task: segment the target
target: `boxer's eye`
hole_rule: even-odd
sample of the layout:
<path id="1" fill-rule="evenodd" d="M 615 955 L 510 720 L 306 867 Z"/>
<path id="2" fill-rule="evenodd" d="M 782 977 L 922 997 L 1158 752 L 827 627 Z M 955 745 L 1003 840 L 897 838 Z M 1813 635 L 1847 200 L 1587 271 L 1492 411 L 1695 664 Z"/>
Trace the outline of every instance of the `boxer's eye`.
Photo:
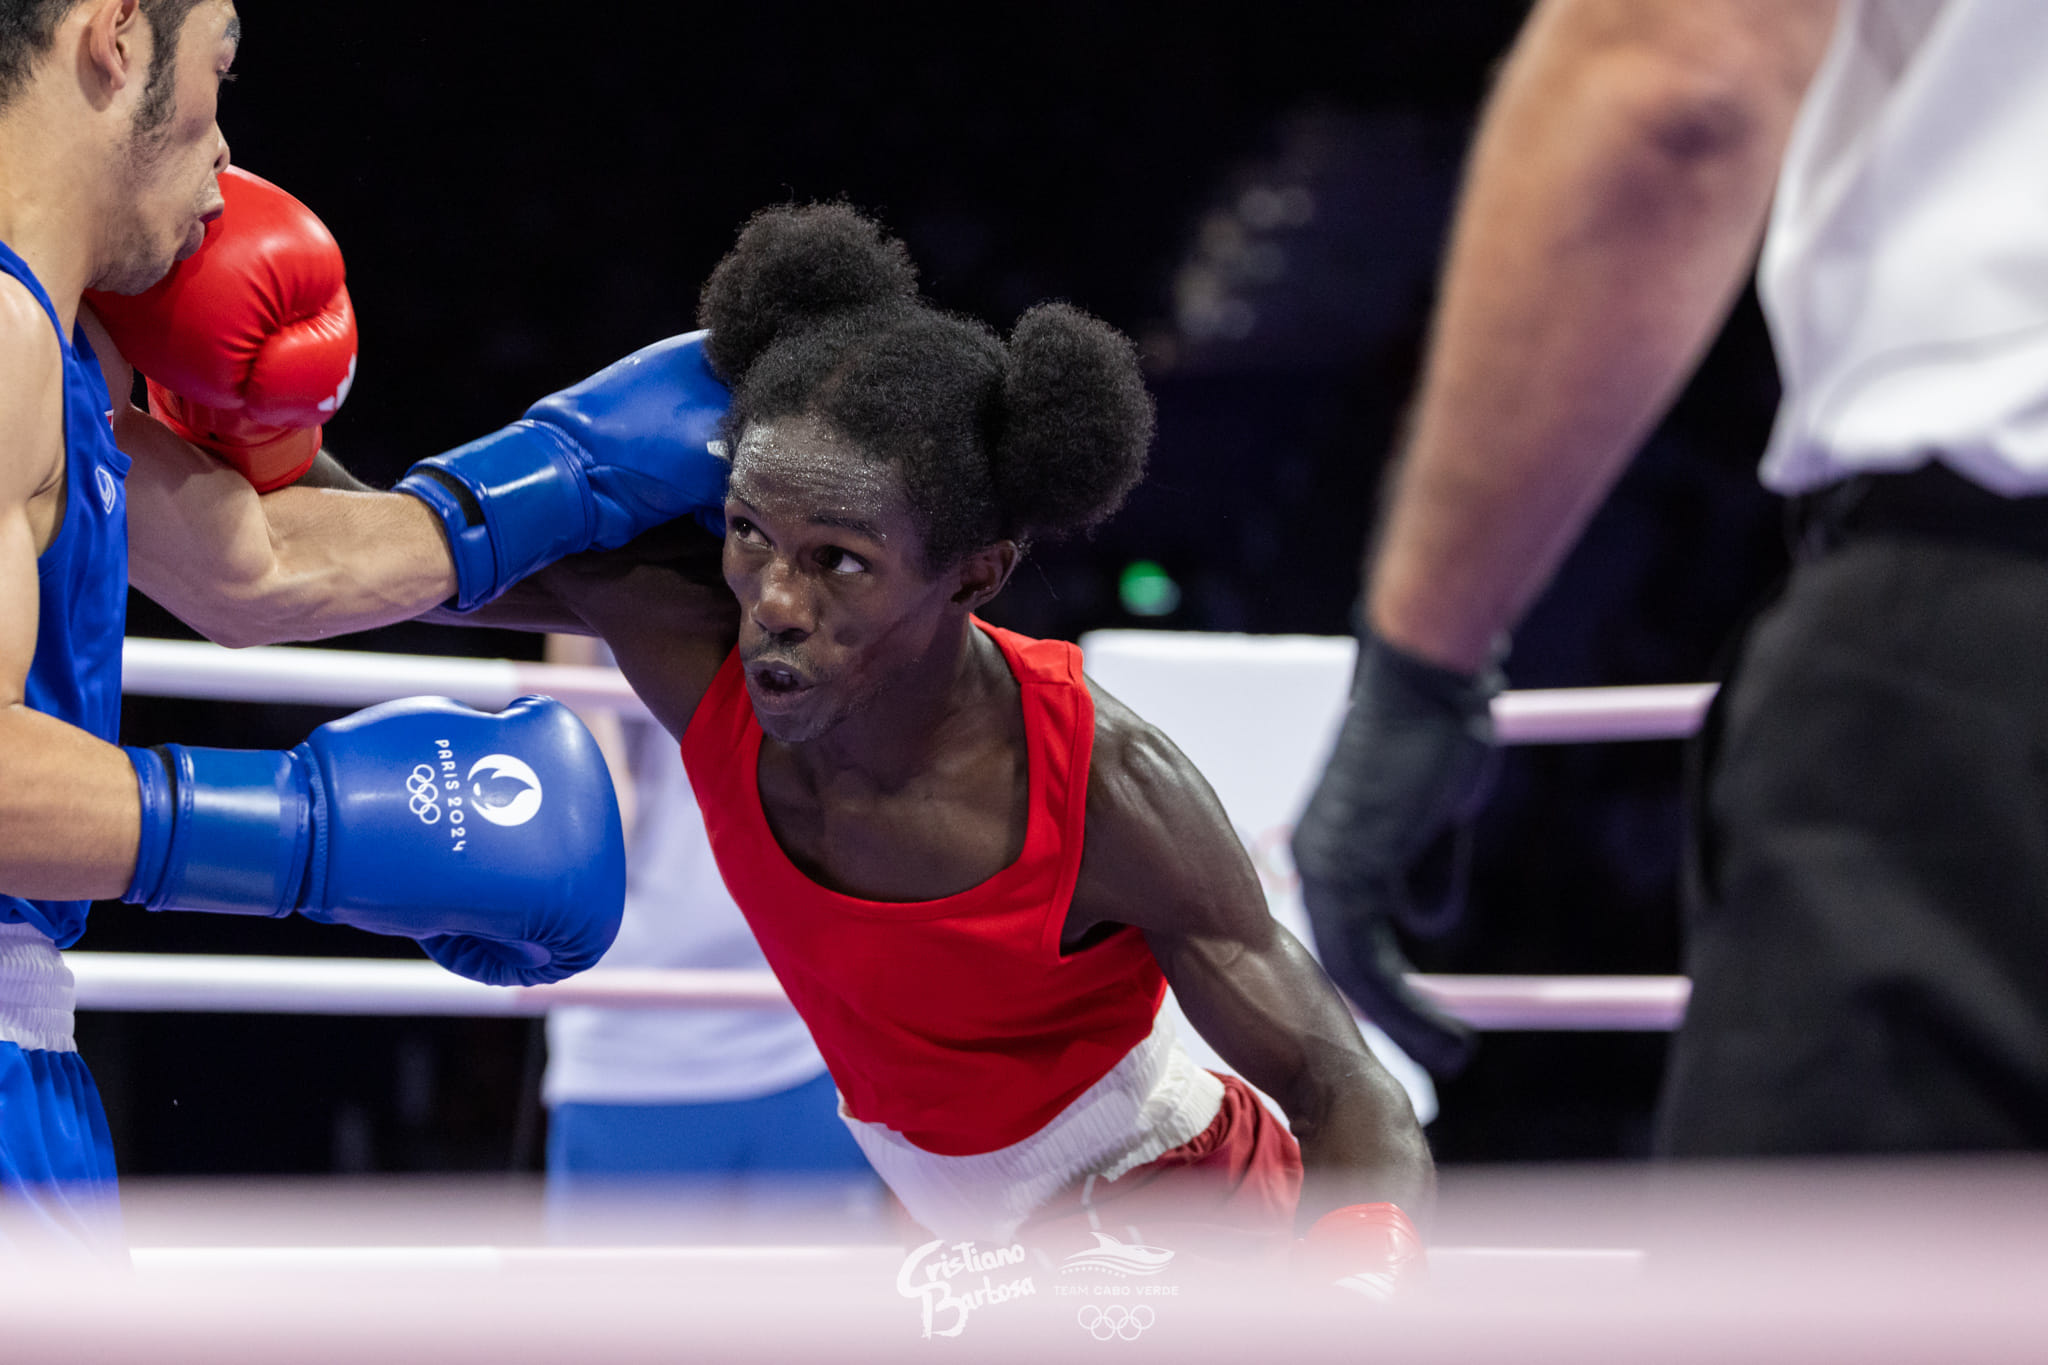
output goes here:
<path id="1" fill-rule="evenodd" d="M 765 545 L 765 538 L 754 524 L 742 517 L 729 516 L 727 520 L 729 536 L 749 545 Z"/>
<path id="2" fill-rule="evenodd" d="M 868 565 L 857 557 L 837 547 L 827 546 L 818 552 L 818 561 L 821 567 L 829 573 L 843 575 L 868 572 Z"/>

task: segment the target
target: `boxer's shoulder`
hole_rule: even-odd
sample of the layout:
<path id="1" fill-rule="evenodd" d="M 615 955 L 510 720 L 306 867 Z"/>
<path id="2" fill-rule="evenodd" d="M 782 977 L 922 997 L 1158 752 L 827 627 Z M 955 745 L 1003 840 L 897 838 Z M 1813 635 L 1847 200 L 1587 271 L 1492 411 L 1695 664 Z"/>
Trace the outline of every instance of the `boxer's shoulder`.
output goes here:
<path id="1" fill-rule="evenodd" d="M 1193 762 L 1161 731 L 1091 681 L 1088 686 L 1095 703 L 1095 734 L 1089 774 L 1085 852 L 1069 923 L 1100 920 L 1134 924 L 1146 929 L 1185 929 L 1188 906 L 1210 902 L 1214 889 L 1234 886 L 1232 859 L 1243 860 L 1235 835 L 1215 795 Z"/>
<path id="2" fill-rule="evenodd" d="M 18 403 L 23 392 L 40 376 L 55 381 L 61 373 L 62 356 L 52 319 L 27 284 L 12 275 L 0 271 L 0 357 L 4 357 L 8 367 L 0 373 L 0 401 Z"/>
<path id="3" fill-rule="evenodd" d="M 11 498 L 30 498 L 61 486 L 63 471 L 62 353 L 49 315 L 28 287 L 15 277 L 0 272 L 0 439 L 6 450 L 0 458 L 0 477 Z"/>
<path id="4" fill-rule="evenodd" d="M 1105 812 L 1132 815 L 1163 815 L 1207 791 L 1207 784 L 1193 764 L 1162 731 L 1089 679 L 1087 685 L 1094 704 L 1094 745 L 1090 763 L 1089 790 L 1091 821 L 1099 804 Z"/>

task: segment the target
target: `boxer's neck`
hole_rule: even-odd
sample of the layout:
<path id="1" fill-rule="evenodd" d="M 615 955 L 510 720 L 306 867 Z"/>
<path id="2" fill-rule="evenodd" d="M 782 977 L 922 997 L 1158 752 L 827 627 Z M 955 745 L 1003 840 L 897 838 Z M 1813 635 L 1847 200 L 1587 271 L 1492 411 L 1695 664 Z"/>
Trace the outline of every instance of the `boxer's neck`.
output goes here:
<path id="1" fill-rule="evenodd" d="M 64 331 L 69 334 L 82 294 L 96 266 L 96 251 L 105 234 L 107 211 L 103 186 L 115 177 L 104 164 L 104 150 L 64 129 L 28 91 L 0 122 L 0 238 L 29 266 L 50 296 Z"/>

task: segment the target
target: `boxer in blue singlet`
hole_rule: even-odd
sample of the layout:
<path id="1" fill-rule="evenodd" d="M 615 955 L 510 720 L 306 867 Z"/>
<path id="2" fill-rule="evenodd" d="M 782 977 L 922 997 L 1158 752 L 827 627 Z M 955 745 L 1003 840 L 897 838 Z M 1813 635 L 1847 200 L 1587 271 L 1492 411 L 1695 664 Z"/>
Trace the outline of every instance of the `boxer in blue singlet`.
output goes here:
<path id="1" fill-rule="evenodd" d="M 131 403 L 135 374 L 84 297 L 144 294 L 176 264 L 236 233 L 218 183 L 229 154 L 216 120 L 218 94 L 240 38 L 232 0 L 0 0 L 0 447 L 0 1250 L 23 1241 L 94 1250 L 119 1248 L 111 1146 L 93 1083 L 72 1049 L 70 978 L 58 951 L 79 937 L 91 901 L 120 898 L 152 908 L 307 918 L 411 937 L 448 969 L 490 984 L 553 981 L 594 963 L 616 933 L 625 880 L 617 804 L 595 742 L 557 702 L 526 698 L 494 717 L 431 698 L 395 702 L 323 727 L 289 753 L 117 747 L 121 636 L 130 582 L 208 636 L 237 644 L 323 637 L 414 617 L 445 604 L 467 611 L 564 554 L 622 544 L 661 522 L 722 505 L 724 473 L 707 444 L 727 401 L 692 337 L 670 339 L 534 407 L 524 421 L 423 463 L 393 493 L 346 492 L 325 455 L 326 476 L 259 494 L 252 479 Z M 241 318 L 278 311 L 248 300 L 277 277 L 270 234 L 250 227 L 233 251 L 208 256 L 212 292 L 170 289 L 156 332 L 121 334 L 179 358 L 219 361 Z M 434 792 L 432 822 L 408 801 L 408 774 Z M 152 385 L 187 403 L 162 369 Z"/>
<path id="2" fill-rule="evenodd" d="M 71 945 L 84 930 L 88 903 L 0 896 L 0 1182 L 15 1207 L 50 1231 L 66 1227 L 94 1246 L 117 1243 L 119 1230 L 111 1142 L 96 1087 L 72 1044 L 70 974 L 55 949 Z M 63 506 L 54 537 L 38 559 L 38 631 L 25 688 L 25 705 L 113 744 L 118 738 L 121 646 L 125 620 L 127 547 L 124 485 L 130 462 L 115 445 L 107 416 L 111 406 L 95 354 L 81 329 L 67 339 L 57 333 L 62 362 Z M 0 244 L 0 270 L 24 285 L 57 328 L 57 314 L 40 282 L 13 251 Z"/>

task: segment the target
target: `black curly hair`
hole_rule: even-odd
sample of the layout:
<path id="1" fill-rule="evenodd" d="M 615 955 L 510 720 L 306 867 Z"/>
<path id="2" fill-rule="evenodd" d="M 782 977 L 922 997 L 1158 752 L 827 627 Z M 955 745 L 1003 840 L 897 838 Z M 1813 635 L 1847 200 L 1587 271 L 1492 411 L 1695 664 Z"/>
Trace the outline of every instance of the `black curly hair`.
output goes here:
<path id="1" fill-rule="evenodd" d="M 1132 344 L 1119 331 L 1068 304 L 1047 302 L 1025 312 L 1006 341 L 981 322 L 941 311 L 918 296 L 916 269 L 904 245 L 847 204 L 772 207 L 755 213 L 708 279 L 699 300 L 699 325 L 710 329 L 707 359 L 735 393 L 725 432 L 730 450 L 750 424 L 796 415 L 814 416 L 853 442 L 866 457 L 898 467 L 925 535 L 927 567 L 936 570 L 993 541 L 1060 537 L 1094 526 L 1113 513 L 1142 476 L 1155 418 Z"/>

